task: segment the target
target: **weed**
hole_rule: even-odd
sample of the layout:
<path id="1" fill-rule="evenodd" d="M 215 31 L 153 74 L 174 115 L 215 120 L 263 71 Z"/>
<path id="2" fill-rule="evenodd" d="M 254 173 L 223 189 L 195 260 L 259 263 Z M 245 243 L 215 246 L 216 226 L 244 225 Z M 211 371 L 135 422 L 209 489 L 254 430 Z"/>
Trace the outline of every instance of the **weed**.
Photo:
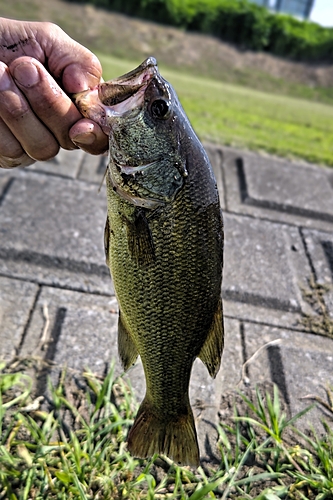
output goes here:
<path id="1" fill-rule="evenodd" d="M 329 312 L 327 304 L 327 294 L 332 291 L 332 286 L 318 283 L 312 275 L 308 281 L 309 286 L 307 289 L 303 288 L 302 293 L 304 299 L 310 306 L 313 312 L 312 314 L 307 313 L 303 313 L 302 317 L 299 322 L 305 329 L 307 331 L 329 337 L 333 338 L 333 320 Z"/>
<path id="2" fill-rule="evenodd" d="M 89 372 L 83 373 L 86 390 L 75 388 L 64 371 L 57 387 L 48 386 L 52 407 L 40 409 L 31 395 L 31 379 L 20 373 L 9 373 L 3 366 L 0 375 L 0 499 L 18 500 L 39 499 L 130 499 L 154 499 L 197 500 L 215 498 L 228 498 L 266 500 L 315 498 L 320 499 L 331 498 L 333 479 L 333 432 L 328 428 L 325 440 L 298 434 L 291 426 L 306 410 L 289 420 L 282 410 L 276 386 L 272 396 L 267 392 L 263 396 L 258 388 L 253 397 L 240 393 L 244 411 L 241 415 L 235 406 L 229 422 L 218 425 L 220 464 L 203 463 L 198 469 L 179 467 L 165 456 L 155 456 L 148 460 L 138 460 L 129 454 L 126 447 L 126 436 L 137 408 L 131 389 L 121 378 L 115 378 L 113 368 L 103 380 Z M 283 438 L 286 430 L 308 446 L 291 445 Z"/>

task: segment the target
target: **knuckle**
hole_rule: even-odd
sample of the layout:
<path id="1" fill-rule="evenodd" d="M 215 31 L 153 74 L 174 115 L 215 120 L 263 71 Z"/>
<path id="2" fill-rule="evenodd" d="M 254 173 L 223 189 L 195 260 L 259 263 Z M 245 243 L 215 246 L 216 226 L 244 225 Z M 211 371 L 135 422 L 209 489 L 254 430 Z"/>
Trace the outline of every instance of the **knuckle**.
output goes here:
<path id="1" fill-rule="evenodd" d="M 31 111 L 27 103 L 22 97 L 22 96 L 15 92 L 15 90 L 0 90 L 0 95 L 1 115 L 5 121 L 9 120 L 14 121 L 19 121 L 27 115 Z"/>
<path id="2" fill-rule="evenodd" d="M 30 112 L 31 112 L 30 108 L 23 103 L 16 103 L 16 105 L 12 107 L 13 108 L 7 110 L 8 115 L 7 116 L 7 120 L 10 119 L 16 122 L 18 122 L 23 119 L 24 119 L 26 115 Z"/>
<path id="3" fill-rule="evenodd" d="M 28 155 L 24 153 L 17 156 L 8 156 L 1 154 L 0 155 L 0 168 L 9 169 L 15 168 L 16 167 L 25 167 L 35 163 L 35 160 L 28 156 Z"/>
<path id="4" fill-rule="evenodd" d="M 34 160 L 39 161 L 46 161 L 50 160 L 56 156 L 58 154 L 60 147 L 58 144 L 54 143 L 55 144 L 48 144 L 45 148 L 41 147 L 37 150 L 32 153 L 28 153 Z"/>
<path id="5" fill-rule="evenodd" d="M 61 36 L 64 32 L 60 26 L 55 23 L 47 21 L 43 22 L 43 23 L 45 30 L 47 33 L 52 35 L 55 37 L 59 37 L 60 34 Z"/>

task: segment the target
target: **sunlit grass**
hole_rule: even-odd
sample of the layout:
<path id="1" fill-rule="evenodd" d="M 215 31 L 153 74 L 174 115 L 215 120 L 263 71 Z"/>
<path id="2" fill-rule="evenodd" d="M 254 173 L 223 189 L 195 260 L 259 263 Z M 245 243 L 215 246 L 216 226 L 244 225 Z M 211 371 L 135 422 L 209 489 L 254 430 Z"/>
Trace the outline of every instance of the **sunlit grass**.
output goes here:
<path id="1" fill-rule="evenodd" d="M 166 457 L 157 455 L 148 460 L 138 460 L 127 453 L 126 436 L 137 408 L 131 389 L 119 378 L 115 378 L 112 368 L 103 380 L 85 372 L 86 390 L 74 389 L 64 375 L 57 387 L 49 386 L 51 409 L 39 409 L 31 398 L 31 380 L 25 374 L 9 373 L 3 364 L 0 373 L 0 500 L 57 499 L 126 499 L 130 500 L 153 499 L 194 500 L 221 498 L 276 500 L 280 498 L 320 500 L 333 497 L 333 432 L 327 427 L 326 438 L 302 436 L 303 446 L 292 446 L 285 441 L 284 433 L 287 428 L 297 436 L 291 426 L 301 414 L 289 420 L 281 409 L 277 390 L 271 395 L 258 391 L 252 400 L 240 393 L 245 406 L 245 416 L 237 413 L 236 406 L 232 425 L 220 424 L 218 428 L 220 462 L 202 464 L 199 468 L 179 467 Z"/>
<path id="2" fill-rule="evenodd" d="M 260 150 L 290 158 L 300 158 L 310 162 L 333 166 L 333 106 L 259 91 L 240 86 L 228 84 L 214 80 L 195 77 L 177 73 L 167 68 L 160 68 L 164 77 L 172 83 L 194 128 L 201 140 L 255 150 Z M 99 54 L 104 70 L 104 79 L 110 79 L 129 71 L 142 61 L 127 62 Z"/>

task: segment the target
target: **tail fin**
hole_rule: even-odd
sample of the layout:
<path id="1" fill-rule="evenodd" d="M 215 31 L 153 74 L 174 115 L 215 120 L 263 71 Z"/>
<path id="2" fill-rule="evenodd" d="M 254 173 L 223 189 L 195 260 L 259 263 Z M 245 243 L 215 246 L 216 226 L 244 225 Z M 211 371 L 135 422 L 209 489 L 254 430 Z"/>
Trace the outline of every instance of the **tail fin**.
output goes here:
<path id="1" fill-rule="evenodd" d="M 152 405 L 145 399 L 140 406 L 137 416 L 128 436 L 128 449 L 135 457 L 145 458 L 149 457 L 156 453 L 162 454 L 166 455 L 180 465 L 188 465 L 199 466 L 199 451 L 196 432 L 193 415 L 190 405 L 188 403 L 187 413 L 179 416 L 173 416 L 168 418 L 165 414 L 158 416 L 153 411 Z"/>

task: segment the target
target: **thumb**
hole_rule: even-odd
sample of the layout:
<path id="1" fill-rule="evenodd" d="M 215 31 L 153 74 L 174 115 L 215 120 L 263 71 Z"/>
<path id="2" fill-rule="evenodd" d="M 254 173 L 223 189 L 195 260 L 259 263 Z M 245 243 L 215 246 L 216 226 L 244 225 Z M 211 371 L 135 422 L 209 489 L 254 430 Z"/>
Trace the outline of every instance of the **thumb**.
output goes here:
<path id="1" fill-rule="evenodd" d="M 79 62 L 75 62 L 64 68 L 62 79 L 62 88 L 68 93 L 76 93 L 95 87 L 101 81 L 102 69 L 99 60 L 91 53 L 91 58 L 86 53 L 84 58 Z"/>
<path id="2" fill-rule="evenodd" d="M 71 38 L 57 25 L 50 23 L 36 23 L 38 27 L 36 34 L 39 42 L 44 51 L 48 65 L 49 72 L 60 82 L 63 89 L 68 93 L 74 93 L 82 91 L 95 86 L 100 82 L 102 74 L 102 67 L 97 57 L 88 49 Z"/>

